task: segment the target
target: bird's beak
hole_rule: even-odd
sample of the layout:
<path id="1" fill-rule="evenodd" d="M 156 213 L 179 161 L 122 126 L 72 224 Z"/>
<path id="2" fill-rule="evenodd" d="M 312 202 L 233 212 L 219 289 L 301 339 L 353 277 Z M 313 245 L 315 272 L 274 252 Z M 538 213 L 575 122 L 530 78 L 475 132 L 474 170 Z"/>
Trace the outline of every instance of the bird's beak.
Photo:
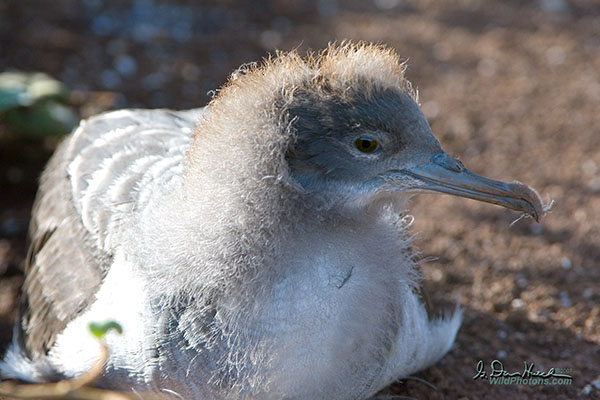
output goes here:
<path id="1" fill-rule="evenodd" d="M 499 205 L 511 209 L 524 212 L 532 217 L 537 221 L 545 214 L 544 206 L 538 194 L 530 187 L 518 182 L 506 183 L 489 179 L 469 172 L 460 161 L 447 155 L 443 152 L 439 152 L 431 158 L 430 162 L 424 165 L 400 171 L 403 175 L 411 177 L 415 180 L 411 189 L 418 191 L 435 191 L 473 199 Z"/>

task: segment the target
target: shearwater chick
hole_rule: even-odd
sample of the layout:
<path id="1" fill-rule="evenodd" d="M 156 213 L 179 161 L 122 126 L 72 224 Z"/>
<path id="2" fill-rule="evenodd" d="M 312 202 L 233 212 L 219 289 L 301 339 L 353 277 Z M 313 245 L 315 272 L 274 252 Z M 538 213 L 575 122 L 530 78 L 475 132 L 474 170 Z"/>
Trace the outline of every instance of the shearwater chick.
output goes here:
<path id="1" fill-rule="evenodd" d="M 22 295 L 22 308 L 13 343 L 0 367 L 5 376 L 36 382 L 75 376 L 87 370 L 99 356 L 98 344 L 88 332 L 88 322 L 114 319 L 123 325 L 124 335 L 109 334 L 106 339 L 110 354 L 104 374 L 96 381 L 99 386 L 140 392 L 175 393 L 187 399 L 368 399 L 391 382 L 432 365 L 450 349 L 460 323 L 460 312 L 441 318 L 429 318 L 420 295 L 419 273 L 410 249 L 404 207 L 410 193 L 432 190 L 484 201 L 524 212 L 538 219 L 544 211 L 537 193 L 521 183 L 503 183 L 474 175 L 443 151 L 418 106 L 394 51 L 369 44 L 344 44 L 302 60 L 294 51 L 237 71 L 206 108 L 180 112 L 165 110 L 122 110 L 87 119 L 61 144 L 44 172 L 31 220 L 31 243 Z"/>

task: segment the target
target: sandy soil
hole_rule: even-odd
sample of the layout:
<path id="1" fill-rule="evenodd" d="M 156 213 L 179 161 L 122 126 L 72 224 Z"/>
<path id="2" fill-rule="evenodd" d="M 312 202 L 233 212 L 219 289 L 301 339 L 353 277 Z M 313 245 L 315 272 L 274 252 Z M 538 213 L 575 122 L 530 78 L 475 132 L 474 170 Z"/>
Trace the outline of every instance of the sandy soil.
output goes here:
<path id="1" fill-rule="evenodd" d="M 408 60 L 408 77 L 419 90 L 423 109 L 446 150 L 461 159 L 470 170 L 497 179 L 522 181 L 535 187 L 544 198 L 555 200 L 551 213 L 539 224 L 527 218 L 509 226 L 517 214 L 500 208 L 445 196 L 416 196 L 413 203 L 417 247 L 422 251 L 423 267 L 434 304 L 448 308 L 460 303 L 465 317 L 454 349 L 437 365 L 417 375 L 437 387 L 437 391 L 417 380 L 400 381 L 385 393 L 421 399 L 600 398 L 600 122 L 600 5 L 593 0 L 485 1 L 468 0 L 437 2 L 432 0 L 316 1 L 302 3 L 289 0 L 260 3 L 240 1 L 177 2 L 141 1 L 103 5 L 98 1 L 54 0 L 52 8 L 39 1 L 23 2 L 9 0 L 0 3 L 0 69 L 42 70 L 58 78 L 72 88 L 82 116 L 110 107 L 158 107 L 181 108 L 203 105 L 232 69 L 246 62 L 255 61 L 277 48 L 319 49 L 332 40 L 359 39 L 389 44 Z M 35 191 L 37 177 L 53 144 L 27 142 L 0 127 L 0 348 L 7 345 L 17 306 L 17 292 L 21 283 L 28 215 Z M 479 359 L 487 366 L 497 358 L 509 372 L 523 370 L 523 362 L 534 363 L 535 369 L 566 368 L 573 377 L 572 385 L 494 385 L 473 378 Z"/>

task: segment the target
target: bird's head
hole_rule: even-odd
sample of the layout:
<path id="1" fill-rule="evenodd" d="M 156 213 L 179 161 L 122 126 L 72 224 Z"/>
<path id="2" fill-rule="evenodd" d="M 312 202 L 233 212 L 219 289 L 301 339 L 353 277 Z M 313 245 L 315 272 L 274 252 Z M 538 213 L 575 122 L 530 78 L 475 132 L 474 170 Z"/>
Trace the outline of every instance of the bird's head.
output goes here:
<path id="1" fill-rule="evenodd" d="M 469 172 L 460 161 L 445 153 L 419 108 L 414 91 L 404 76 L 404 66 L 392 50 L 379 46 L 364 44 L 346 44 L 339 46 L 332 45 L 319 55 L 303 59 L 294 53 L 282 55 L 266 64 L 240 76 L 222 93 L 222 97 L 247 94 L 246 107 L 262 110 L 254 114 L 263 116 L 259 122 L 248 120 L 244 126 L 254 125 L 249 134 L 259 137 L 270 156 L 284 160 L 288 175 L 301 189 L 328 204 L 342 204 L 349 207 L 363 207 L 374 199 L 409 192 L 434 191 L 470 198 L 525 212 L 538 220 L 545 211 L 537 192 L 521 183 L 505 183 L 485 178 Z M 251 115 L 252 111 L 243 111 L 244 106 L 237 106 L 236 112 Z M 275 131 L 275 136 L 260 138 L 268 130 Z M 275 137 L 290 139 L 282 141 Z"/>
<path id="2" fill-rule="evenodd" d="M 460 161 L 445 153 L 419 108 L 413 91 L 403 75 L 403 66 L 393 52 L 376 46 L 331 48 L 321 57 L 319 74 L 309 81 L 296 87 L 287 105 L 287 111 L 297 139 L 289 149 L 287 159 L 294 178 L 308 191 L 335 200 L 364 205 L 377 196 L 393 195 L 400 192 L 433 191 L 471 198 L 522 211 L 538 219 L 544 211 L 538 195 L 527 186 L 519 183 L 505 183 L 484 178 L 469 172 Z"/>

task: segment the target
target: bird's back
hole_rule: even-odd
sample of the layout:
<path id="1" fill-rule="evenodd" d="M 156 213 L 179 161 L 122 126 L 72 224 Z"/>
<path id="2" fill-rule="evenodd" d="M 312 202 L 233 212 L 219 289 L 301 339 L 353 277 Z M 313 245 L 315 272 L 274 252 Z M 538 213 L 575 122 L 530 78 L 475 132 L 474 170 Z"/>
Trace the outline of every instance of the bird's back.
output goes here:
<path id="1" fill-rule="evenodd" d="M 5 375 L 31 381 L 41 381 L 56 378 L 53 369 L 45 360 L 57 337 L 71 321 L 89 309 L 111 266 L 122 234 L 130 223 L 142 213 L 157 191 L 164 190 L 168 183 L 181 177 L 184 154 L 196 123 L 204 109 L 196 109 L 182 112 L 166 110 L 124 110 L 102 114 L 86 120 L 59 146 L 42 176 L 30 223 L 30 247 L 26 262 L 26 276 L 22 291 L 20 318 L 16 325 L 13 343 L 0 369 Z"/>

